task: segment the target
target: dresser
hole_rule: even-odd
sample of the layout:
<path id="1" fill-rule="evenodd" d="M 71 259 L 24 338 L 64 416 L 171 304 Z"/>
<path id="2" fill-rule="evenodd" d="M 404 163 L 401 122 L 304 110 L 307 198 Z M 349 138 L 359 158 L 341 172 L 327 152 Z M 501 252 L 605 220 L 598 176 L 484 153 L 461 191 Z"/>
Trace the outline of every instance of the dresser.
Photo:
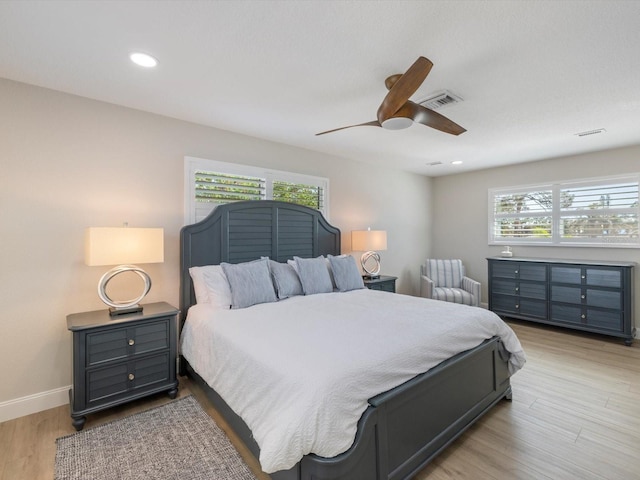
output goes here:
<path id="1" fill-rule="evenodd" d="M 69 394 L 72 423 L 76 430 L 81 430 L 86 420 L 86 415 L 158 392 L 167 391 L 171 398 L 176 398 L 178 383 L 176 373 L 177 335 L 177 320 L 178 310 L 165 302 L 145 304 L 142 312 L 114 317 L 109 316 L 108 309 L 67 315 L 67 326 L 73 335 L 73 382 Z"/>
<path id="2" fill-rule="evenodd" d="M 565 261 L 531 258 L 514 258 L 492 257 L 488 259 L 489 309 L 498 315 L 624 338 L 626 345 L 631 345 L 635 332 L 633 304 L 633 270 L 636 263 L 630 262 Z"/>
<path id="3" fill-rule="evenodd" d="M 398 277 L 392 276 L 388 276 L 382 275 L 377 278 L 372 279 L 368 278 L 363 279 L 365 285 L 368 289 L 385 291 L 395 293 L 395 284 Z"/>

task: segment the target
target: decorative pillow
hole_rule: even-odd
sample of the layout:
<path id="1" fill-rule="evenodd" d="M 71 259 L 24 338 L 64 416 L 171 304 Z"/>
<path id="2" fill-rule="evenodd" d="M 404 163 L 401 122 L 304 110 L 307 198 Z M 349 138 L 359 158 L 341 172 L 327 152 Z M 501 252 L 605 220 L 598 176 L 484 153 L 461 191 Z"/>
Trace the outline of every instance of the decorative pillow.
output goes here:
<path id="1" fill-rule="evenodd" d="M 305 295 L 321 293 L 328 293 L 333 291 L 333 287 L 327 266 L 327 260 L 323 257 L 309 259 L 307 258 L 293 257 L 297 267 L 297 272 L 300 278 L 302 289 Z"/>
<path id="2" fill-rule="evenodd" d="M 329 256 L 329 260 L 337 288 L 339 291 L 344 292 L 352 290 L 365 288 L 364 283 L 357 266 L 355 260 L 352 256 L 348 255 L 349 256 L 341 256 L 337 257 L 333 256 Z"/>
<path id="3" fill-rule="evenodd" d="M 300 279 L 293 266 L 287 263 L 281 263 L 271 260 L 269 263 L 271 273 L 275 286 L 278 299 L 283 299 L 298 295 L 302 295 L 303 291 Z"/>
<path id="4" fill-rule="evenodd" d="M 192 279 L 197 303 L 207 303 L 222 308 L 229 309 L 232 302 L 232 297 L 230 288 L 225 273 L 220 265 L 209 265 L 198 267 L 190 267 L 189 272 Z"/>
<path id="5" fill-rule="evenodd" d="M 227 278 L 230 287 L 232 300 L 231 304 L 232 308 L 244 308 L 257 304 L 277 301 L 268 265 L 269 260 L 265 259 L 261 259 L 256 261 L 237 264 L 222 263 L 221 265 Z"/>

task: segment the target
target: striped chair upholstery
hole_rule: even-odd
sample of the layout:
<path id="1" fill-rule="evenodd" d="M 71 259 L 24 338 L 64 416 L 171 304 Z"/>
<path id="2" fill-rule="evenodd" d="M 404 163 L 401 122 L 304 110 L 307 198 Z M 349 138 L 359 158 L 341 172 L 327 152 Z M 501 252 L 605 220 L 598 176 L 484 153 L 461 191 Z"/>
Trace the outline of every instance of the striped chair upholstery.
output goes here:
<path id="1" fill-rule="evenodd" d="M 480 283 L 465 276 L 465 271 L 463 263 L 460 259 L 427 259 L 424 265 L 421 266 L 421 296 L 434 299 L 475 306 L 480 306 L 481 287 Z"/>

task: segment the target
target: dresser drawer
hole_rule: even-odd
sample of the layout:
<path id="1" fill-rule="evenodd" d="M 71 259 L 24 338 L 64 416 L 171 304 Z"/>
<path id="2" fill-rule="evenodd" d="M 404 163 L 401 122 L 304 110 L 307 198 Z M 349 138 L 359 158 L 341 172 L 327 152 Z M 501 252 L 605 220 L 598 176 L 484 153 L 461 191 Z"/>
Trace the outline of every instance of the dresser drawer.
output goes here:
<path id="1" fill-rule="evenodd" d="M 594 286 L 614 288 L 622 288 L 622 271 L 619 269 L 593 268 L 586 268 L 586 284 L 590 286 Z"/>
<path id="2" fill-rule="evenodd" d="M 581 285 L 582 281 L 582 268 L 578 266 L 559 266 L 551 265 L 551 282 L 573 284 Z"/>
<path id="3" fill-rule="evenodd" d="M 165 318 L 133 326 L 104 330 L 86 335 L 86 366 L 92 366 L 111 361 L 121 360 L 131 356 L 144 354 L 168 348 L 170 339 L 170 324 L 171 318 Z"/>
<path id="4" fill-rule="evenodd" d="M 623 308 L 623 296 L 621 291 L 617 290 L 607 290 L 592 288 L 573 287 L 557 285 L 551 285 L 551 300 L 554 302 L 559 302 L 577 304 L 583 304 L 589 306 L 613 309 L 619 310 Z"/>
<path id="5" fill-rule="evenodd" d="M 521 315 L 543 319 L 547 317 L 547 302 L 543 300 L 530 299 L 526 298 L 521 298 L 516 296 L 498 295 L 493 294 L 491 298 L 492 302 L 492 310 L 499 314 L 507 314 Z"/>
<path id="6" fill-rule="evenodd" d="M 578 306 L 559 304 L 551 304 L 551 316 L 554 320 L 559 322 L 584 326 L 591 330 L 606 330 L 614 332 L 620 331 L 623 327 L 623 312 L 614 310 L 603 310 L 592 308 L 585 308 Z"/>
<path id="7" fill-rule="evenodd" d="M 169 351 L 161 354 L 144 357 L 131 361 L 94 369 L 87 372 L 86 381 L 87 407 L 113 401 L 128 395 L 133 391 L 143 391 L 147 388 L 153 388 L 157 384 L 166 384 L 171 374 Z"/>

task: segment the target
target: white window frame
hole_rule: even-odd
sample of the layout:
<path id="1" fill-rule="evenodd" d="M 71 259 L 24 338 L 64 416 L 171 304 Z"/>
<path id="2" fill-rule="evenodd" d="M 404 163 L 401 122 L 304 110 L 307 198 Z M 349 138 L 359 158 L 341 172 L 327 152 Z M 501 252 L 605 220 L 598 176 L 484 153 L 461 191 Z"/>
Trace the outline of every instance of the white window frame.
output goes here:
<path id="1" fill-rule="evenodd" d="M 636 183 L 640 186 L 640 173 L 624 175 L 590 178 L 568 181 L 559 181 L 536 185 L 527 185 L 488 189 L 488 245 L 517 245 L 591 247 L 618 248 L 640 248 L 640 237 L 632 238 L 625 242 L 609 242 L 599 239 L 577 238 L 563 238 L 560 234 L 561 220 L 566 212 L 561 212 L 561 191 L 568 188 L 576 188 L 600 185 L 604 187 L 612 183 Z M 551 216 L 552 224 L 552 235 L 548 238 L 511 238 L 504 239 L 495 237 L 495 226 L 496 218 L 519 217 Z M 512 214 L 496 215 L 494 208 L 495 198 L 502 195 L 521 194 L 545 190 L 552 190 L 552 207 L 549 213 L 528 212 L 522 215 Z M 633 213 L 640 220 L 640 204 L 634 207 L 618 208 L 613 207 L 605 211 L 613 213 Z M 576 215 L 594 212 L 586 209 L 582 211 L 571 212 Z"/>
<path id="2" fill-rule="evenodd" d="M 289 183 L 310 185 L 323 188 L 323 205 L 319 210 L 328 221 L 329 219 L 329 178 L 276 170 L 255 166 L 184 156 L 184 217 L 185 225 L 196 223 L 196 204 L 195 177 L 196 171 L 208 171 L 232 175 L 265 178 L 266 184 L 264 200 L 272 199 L 273 187 L 273 181 L 280 181 Z"/>

